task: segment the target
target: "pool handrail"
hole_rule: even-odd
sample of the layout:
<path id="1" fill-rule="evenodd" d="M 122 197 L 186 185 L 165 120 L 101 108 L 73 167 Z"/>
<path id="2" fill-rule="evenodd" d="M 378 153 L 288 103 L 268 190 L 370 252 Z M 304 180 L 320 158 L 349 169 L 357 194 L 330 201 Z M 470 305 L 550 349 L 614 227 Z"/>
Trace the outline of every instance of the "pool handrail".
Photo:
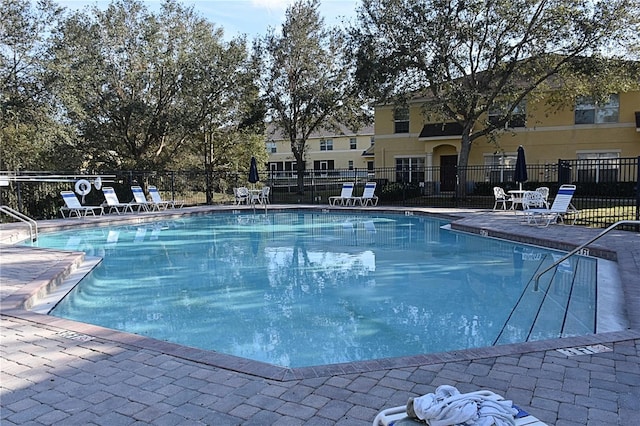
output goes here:
<path id="1" fill-rule="evenodd" d="M 7 214 L 15 219 L 28 225 L 30 232 L 30 238 L 32 242 L 37 241 L 38 235 L 38 226 L 36 221 L 28 216 L 6 205 L 2 205 L 0 208 L 0 212 Z"/>
<path id="2" fill-rule="evenodd" d="M 581 251 L 586 247 L 620 225 L 624 225 L 628 224 L 633 225 L 640 225 L 640 220 L 621 220 L 611 225 L 596 236 L 588 241 L 580 245 L 568 253 L 557 260 L 551 265 L 542 271 L 535 275 L 534 280 L 535 282 L 534 287 L 534 291 L 539 291 L 539 281 L 542 275 L 556 267 L 561 263 L 570 257 L 577 253 Z"/>

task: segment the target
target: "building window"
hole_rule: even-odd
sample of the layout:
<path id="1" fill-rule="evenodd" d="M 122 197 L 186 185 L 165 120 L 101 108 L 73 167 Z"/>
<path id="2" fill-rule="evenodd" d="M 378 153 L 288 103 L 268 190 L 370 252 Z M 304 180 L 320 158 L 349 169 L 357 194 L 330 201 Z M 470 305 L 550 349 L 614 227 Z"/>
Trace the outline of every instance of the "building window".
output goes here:
<path id="1" fill-rule="evenodd" d="M 511 128 L 526 127 L 526 102 L 523 101 L 517 105 L 504 125 L 505 128 Z M 503 104 L 496 104 L 488 110 L 488 121 L 493 125 L 498 125 L 500 120 L 505 118 L 507 105 Z"/>
<path id="2" fill-rule="evenodd" d="M 405 108 L 397 108 L 394 112 L 394 133 L 409 133 L 409 108 L 403 107 Z"/>
<path id="3" fill-rule="evenodd" d="M 593 152 L 589 153 L 577 153 L 577 180 L 580 182 L 617 182 L 619 173 L 619 153 L 613 152 Z"/>
<path id="4" fill-rule="evenodd" d="M 321 139 L 320 142 L 320 151 L 332 151 L 333 149 L 333 140 L 331 139 Z"/>
<path id="5" fill-rule="evenodd" d="M 613 94 L 604 102 L 598 102 L 589 97 L 581 97 L 577 99 L 575 110 L 575 124 L 589 124 L 612 123 L 617 123 L 619 116 L 619 97 L 617 94 Z"/>
<path id="6" fill-rule="evenodd" d="M 350 145 L 350 149 L 353 150 L 357 149 L 357 139 L 355 137 L 351 137 L 349 140 Z"/>
<path id="7" fill-rule="evenodd" d="M 376 137 L 372 136 L 370 138 L 370 144 L 372 147 L 375 143 L 375 138 Z"/>
<path id="8" fill-rule="evenodd" d="M 353 170 L 354 166 L 353 160 L 349 160 L 348 163 L 348 168 L 349 170 Z"/>
<path id="9" fill-rule="evenodd" d="M 497 153 L 493 154 L 484 155 L 485 177 L 485 181 L 492 183 L 512 182 L 514 179 L 514 175 L 515 165 L 517 157 L 517 153 Z"/>
<path id="10" fill-rule="evenodd" d="M 267 142 L 266 145 L 268 154 L 269 153 L 276 153 L 277 151 L 277 149 L 276 142 Z"/>
<path id="11" fill-rule="evenodd" d="M 425 157 L 414 157 L 412 158 L 396 158 L 396 182 L 415 183 L 424 182 L 425 164 Z"/>
<path id="12" fill-rule="evenodd" d="M 367 169 L 369 172 L 373 172 L 374 170 L 374 161 L 367 161 Z"/>

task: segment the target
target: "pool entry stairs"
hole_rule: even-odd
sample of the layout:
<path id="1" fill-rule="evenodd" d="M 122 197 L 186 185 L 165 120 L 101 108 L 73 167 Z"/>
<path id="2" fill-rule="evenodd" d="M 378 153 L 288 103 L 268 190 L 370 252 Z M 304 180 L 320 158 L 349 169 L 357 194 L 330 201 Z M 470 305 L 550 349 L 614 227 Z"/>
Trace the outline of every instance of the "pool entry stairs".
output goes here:
<path id="1" fill-rule="evenodd" d="M 535 274 L 552 265 L 558 259 L 552 255 L 545 255 L 534 274 L 530 277 L 517 302 L 493 344 L 503 344 L 526 341 L 530 341 L 594 333 L 596 325 L 596 294 L 597 262 L 590 258 L 575 256 L 558 264 L 539 280 L 539 289 L 535 290 Z"/>

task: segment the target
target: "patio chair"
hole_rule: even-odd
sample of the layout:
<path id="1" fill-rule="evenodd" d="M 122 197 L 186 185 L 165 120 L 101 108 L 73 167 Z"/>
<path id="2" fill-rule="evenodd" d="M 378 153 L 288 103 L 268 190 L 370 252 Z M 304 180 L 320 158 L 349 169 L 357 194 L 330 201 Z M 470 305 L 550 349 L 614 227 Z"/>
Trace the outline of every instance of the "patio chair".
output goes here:
<path id="1" fill-rule="evenodd" d="M 149 202 L 146 197 L 143 190 L 140 186 L 131 186 L 131 189 L 134 196 L 135 203 L 140 204 L 145 211 L 159 211 L 160 209 L 158 205 L 152 202 Z"/>
<path id="2" fill-rule="evenodd" d="M 251 196 L 250 200 L 251 204 L 259 203 L 264 205 L 269 203 L 269 199 L 270 187 L 266 186 L 257 192 L 251 191 L 250 192 Z"/>
<path id="3" fill-rule="evenodd" d="M 548 208 L 548 200 L 549 192 L 550 192 L 548 187 L 539 187 L 534 190 L 538 192 L 543 195 L 543 198 L 545 203 L 545 207 Z"/>
<path id="4" fill-rule="evenodd" d="M 376 182 L 367 182 L 364 188 L 362 197 L 354 197 L 354 205 L 357 200 L 361 206 L 365 206 L 369 205 L 373 206 L 377 206 L 378 201 L 378 197 L 375 196 Z"/>
<path id="5" fill-rule="evenodd" d="M 152 186 L 148 186 L 148 190 L 153 202 L 157 205 L 159 210 L 170 208 L 182 208 L 184 204 L 184 201 L 168 200 L 163 200 L 159 191 L 156 186 Z"/>
<path id="6" fill-rule="evenodd" d="M 102 189 L 107 207 L 109 207 L 109 213 L 116 212 L 117 214 L 129 212 L 134 213 L 134 207 L 136 207 L 138 212 L 141 212 L 144 207 L 140 204 L 136 203 L 121 203 L 118 198 L 114 188 L 110 187 L 102 187 Z"/>
<path id="7" fill-rule="evenodd" d="M 575 192 L 576 186 L 574 185 L 562 185 L 559 189 L 557 194 L 550 208 L 530 208 L 524 210 L 528 223 L 543 226 L 547 226 L 558 221 L 564 222 L 564 215 L 571 215 L 573 218 L 573 225 L 579 213 L 571 203 L 572 198 Z"/>
<path id="8" fill-rule="evenodd" d="M 96 216 L 96 210 L 99 211 L 100 216 L 104 214 L 104 210 L 102 206 L 83 206 L 78 199 L 73 191 L 61 191 L 60 193 L 65 203 L 65 206 L 60 207 L 60 211 L 63 218 L 71 218 L 74 213 L 79 217 L 86 217 L 90 213 L 94 216 Z M 65 212 L 68 212 L 68 216 L 65 216 Z"/>
<path id="9" fill-rule="evenodd" d="M 235 202 L 237 205 L 242 204 L 249 204 L 250 200 L 250 193 L 248 188 L 244 187 L 240 187 L 232 189 L 234 190 Z"/>
<path id="10" fill-rule="evenodd" d="M 343 183 L 341 192 L 341 196 L 332 196 L 328 198 L 330 206 L 335 206 L 336 204 L 341 206 L 345 206 L 349 205 L 354 201 L 354 197 L 352 196 L 354 187 L 353 181 L 348 183 Z"/>
<path id="11" fill-rule="evenodd" d="M 523 210 L 534 208 L 548 208 L 548 205 L 542 193 L 538 191 L 527 191 L 523 194 L 522 201 Z"/>
<path id="12" fill-rule="evenodd" d="M 493 210 L 496 210 L 499 204 L 502 204 L 503 211 L 507 209 L 507 203 L 511 201 L 511 197 L 506 194 L 503 188 L 499 187 L 494 187 L 493 189 L 495 201 Z"/>
<path id="13" fill-rule="evenodd" d="M 403 426 L 433 424 L 451 425 L 456 424 L 507 424 L 514 424 L 518 426 L 547 426 L 546 424 L 497 394 L 487 390 L 483 390 L 461 394 L 454 386 L 442 385 L 437 388 L 435 392 L 414 399 L 410 399 L 408 404 L 383 410 L 374 419 L 373 426 Z"/>

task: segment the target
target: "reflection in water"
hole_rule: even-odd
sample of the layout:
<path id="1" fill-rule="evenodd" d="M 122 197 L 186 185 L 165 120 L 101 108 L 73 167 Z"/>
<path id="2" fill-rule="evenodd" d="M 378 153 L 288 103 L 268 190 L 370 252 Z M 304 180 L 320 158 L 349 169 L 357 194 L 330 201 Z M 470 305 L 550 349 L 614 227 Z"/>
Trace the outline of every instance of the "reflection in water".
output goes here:
<path id="1" fill-rule="evenodd" d="M 219 351 L 284 366 L 304 366 L 435 352 L 558 336 L 564 323 L 566 335 L 593 332 L 594 264 L 590 258 L 575 258 L 556 273 L 559 285 L 535 294 L 527 288 L 534 274 L 553 261 L 553 252 L 440 229 L 446 222 L 418 216 L 329 214 L 288 212 L 250 215 L 218 214 L 171 222 L 108 229 L 80 230 L 40 238 L 40 246 L 64 247 L 67 243 L 105 257 L 103 262 L 55 309 L 53 315 L 93 323 L 186 345 Z M 576 270 L 581 271 L 579 284 L 563 276 L 573 277 Z"/>

